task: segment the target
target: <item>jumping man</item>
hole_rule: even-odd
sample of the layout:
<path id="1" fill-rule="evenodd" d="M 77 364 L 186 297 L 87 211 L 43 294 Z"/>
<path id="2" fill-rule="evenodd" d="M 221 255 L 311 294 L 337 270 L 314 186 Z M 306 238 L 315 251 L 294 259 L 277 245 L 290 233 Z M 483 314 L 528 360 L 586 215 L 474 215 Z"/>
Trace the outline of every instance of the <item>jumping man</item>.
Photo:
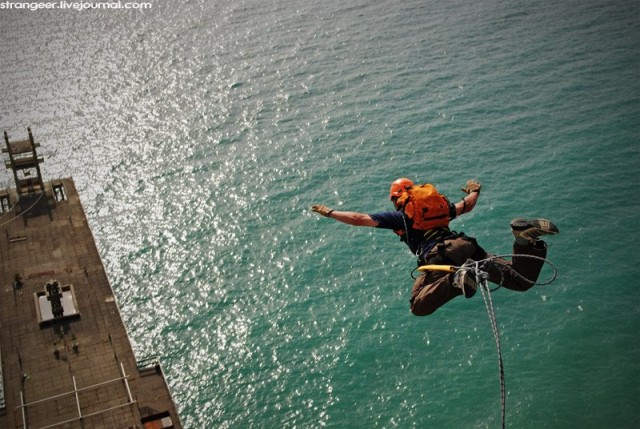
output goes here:
<path id="1" fill-rule="evenodd" d="M 408 197 L 416 187 L 410 179 L 402 178 L 394 181 L 390 189 L 390 198 L 397 210 L 370 214 L 334 210 L 322 205 L 311 206 L 314 212 L 349 225 L 374 227 L 393 230 L 418 258 L 418 265 L 441 264 L 460 266 L 469 260 L 479 261 L 492 257 L 473 238 L 449 229 L 449 221 L 474 209 L 479 198 L 481 187 L 479 182 L 470 179 L 462 190 L 468 195 L 453 205 L 441 193 L 438 207 L 420 207 L 422 212 L 437 213 L 427 223 L 427 228 L 418 229 L 416 218 L 408 215 Z M 551 221 L 544 219 L 529 220 L 518 218 L 511 221 L 510 225 L 515 239 L 513 246 L 513 257 L 511 261 L 495 258 L 485 267 L 490 281 L 516 291 L 526 291 L 534 285 L 541 271 L 547 251 L 546 243 L 538 238 L 543 235 L 559 233 L 558 229 Z M 475 294 L 477 286 L 474 270 L 459 270 L 455 273 L 425 271 L 414 281 L 409 308 L 414 315 L 423 316 L 431 314 L 441 306 L 455 297 L 464 294 L 468 299 Z"/>

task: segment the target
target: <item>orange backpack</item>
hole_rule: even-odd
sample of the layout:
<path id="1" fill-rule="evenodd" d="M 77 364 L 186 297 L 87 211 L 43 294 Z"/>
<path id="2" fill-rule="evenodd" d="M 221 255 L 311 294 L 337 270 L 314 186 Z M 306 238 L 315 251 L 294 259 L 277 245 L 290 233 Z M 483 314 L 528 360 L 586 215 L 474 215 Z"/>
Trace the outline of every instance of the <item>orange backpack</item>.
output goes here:
<path id="1" fill-rule="evenodd" d="M 432 184 L 424 184 L 420 185 L 415 185 L 409 188 L 399 197 L 397 202 L 407 217 L 413 221 L 413 228 L 421 230 L 428 230 L 439 227 L 448 227 L 450 218 L 450 204 L 448 200 L 444 195 L 440 194 Z"/>

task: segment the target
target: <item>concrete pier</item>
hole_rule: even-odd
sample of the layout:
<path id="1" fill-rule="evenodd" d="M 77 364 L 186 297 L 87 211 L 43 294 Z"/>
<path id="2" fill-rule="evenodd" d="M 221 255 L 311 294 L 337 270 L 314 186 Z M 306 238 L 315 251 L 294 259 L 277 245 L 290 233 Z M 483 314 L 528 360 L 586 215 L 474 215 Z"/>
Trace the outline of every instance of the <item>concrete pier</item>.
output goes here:
<path id="1" fill-rule="evenodd" d="M 31 181 L 39 186 L 0 190 L 0 428 L 42 429 L 47 428 L 140 428 L 149 429 L 182 427 L 159 362 L 154 359 L 138 363 L 130 344 L 116 301 L 98 252 L 75 186 L 71 178 L 44 182 L 41 178 Z"/>

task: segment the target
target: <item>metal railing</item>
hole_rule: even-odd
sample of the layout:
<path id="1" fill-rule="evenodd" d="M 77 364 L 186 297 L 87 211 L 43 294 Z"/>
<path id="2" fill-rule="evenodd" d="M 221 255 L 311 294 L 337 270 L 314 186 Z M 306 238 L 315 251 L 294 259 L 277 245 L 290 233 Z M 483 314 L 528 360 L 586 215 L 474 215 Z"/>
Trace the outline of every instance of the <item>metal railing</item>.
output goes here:
<path id="1" fill-rule="evenodd" d="M 78 416 L 70 419 L 45 426 L 40 427 L 37 429 L 47 429 L 77 421 L 81 421 L 86 418 L 106 413 L 113 410 L 131 405 L 136 402 L 133 398 L 130 389 L 128 381 L 129 376 L 125 372 L 123 364 L 120 362 L 121 377 L 109 380 L 89 386 L 78 388 L 76 382 L 75 376 L 72 375 L 74 390 L 39 400 L 33 401 L 29 403 L 24 403 L 24 394 L 21 390 L 20 395 L 21 405 L 16 408 L 21 408 L 22 414 L 22 425 L 23 429 L 28 429 L 27 422 L 27 407 L 64 397 L 74 395 L 78 413 Z M 117 405 L 95 412 L 83 414 L 78 393 L 100 387 L 112 383 L 118 382 L 123 380 L 127 395 L 127 402 Z"/>

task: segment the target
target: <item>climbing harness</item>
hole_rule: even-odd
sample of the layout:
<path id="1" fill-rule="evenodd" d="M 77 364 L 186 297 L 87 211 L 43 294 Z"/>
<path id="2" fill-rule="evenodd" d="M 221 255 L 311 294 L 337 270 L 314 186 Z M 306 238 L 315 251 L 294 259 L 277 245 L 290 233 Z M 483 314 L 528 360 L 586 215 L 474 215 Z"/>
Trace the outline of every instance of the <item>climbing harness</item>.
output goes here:
<path id="1" fill-rule="evenodd" d="M 417 268 L 418 271 L 441 271 L 453 273 L 459 270 L 473 270 L 476 277 L 477 285 L 480 289 L 487 312 L 496 344 L 498 359 L 501 399 L 501 428 L 505 429 L 506 409 L 506 399 L 505 378 L 500 339 L 500 334 L 497 322 L 491 294 L 501 286 L 493 290 L 489 288 L 489 275 L 487 271 L 487 265 L 491 263 L 498 264 L 509 268 L 511 267 L 494 260 L 498 258 L 502 259 L 506 257 L 523 257 L 541 260 L 545 263 L 551 266 L 553 273 L 549 280 L 541 283 L 536 282 L 521 276 L 520 277 L 533 285 L 547 285 L 553 282 L 557 276 L 557 270 L 553 263 L 545 258 L 533 255 L 519 254 L 506 254 L 493 256 L 488 258 L 476 261 L 470 259 L 466 263 L 461 266 L 445 265 L 425 265 Z"/>
<path id="2" fill-rule="evenodd" d="M 434 230 L 428 231 L 424 234 L 423 241 L 417 248 L 415 255 L 417 259 L 418 266 L 413 269 L 410 274 L 413 280 L 416 280 L 415 272 L 425 265 L 429 257 L 432 250 L 436 248 L 441 259 L 444 264 L 452 262 L 446 255 L 442 246 L 446 240 L 451 240 L 459 238 L 473 242 L 476 246 L 476 250 L 471 258 L 480 257 L 487 254 L 478 244 L 475 238 L 467 235 L 463 232 L 459 232 L 445 228 L 439 228 Z M 457 268 L 455 269 L 449 272 L 455 272 Z M 424 269 L 419 271 L 425 271 Z"/>

